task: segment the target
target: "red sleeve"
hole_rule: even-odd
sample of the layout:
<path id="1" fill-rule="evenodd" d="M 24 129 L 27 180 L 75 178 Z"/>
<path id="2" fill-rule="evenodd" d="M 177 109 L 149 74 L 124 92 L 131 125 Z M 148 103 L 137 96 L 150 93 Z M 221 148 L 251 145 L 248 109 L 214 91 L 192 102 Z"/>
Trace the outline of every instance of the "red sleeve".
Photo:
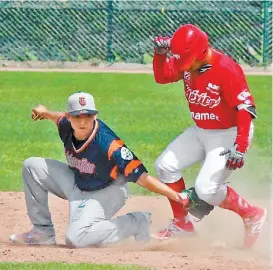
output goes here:
<path id="1" fill-rule="evenodd" d="M 182 73 L 178 71 L 179 70 L 175 67 L 175 63 L 176 59 L 173 57 L 167 57 L 167 55 L 161 55 L 154 53 L 153 62 L 153 69 L 155 81 L 160 84 L 165 84 L 174 82 L 178 81 L 182 79 Z"/>
<path id="2" fill-rule="evenodd" d="M 230 65 L 227 69 L 223 71 L 222 76 L 222 83 L 223 95 L 228 104 L 232 107 L 236 107 L 244 105 L 255 106 L 254 100 L 252 94 L 251 94 L 244 74 L 240 66 L 236 64 L 237 65 L 233 64 L 234 65 Z"/>
<path id="3" fill-rule="evenodd" d="M 251 130 L 252 116 L 247 110 L 241 109 L 243 110 L 239 110 L 237 116 L 237 135 L 235 143 L 236 144 L 238 145 L 237 150 L 243 153 L 245 153 L 247 150 L 249 146 L 251 139 Z"/>
<path id="4" fill-rule="evenodd" d="M 229 63 L 229 65 L 223 70 L 222 75 L 222 82 L 223 96 L 226 101 L 230 107 L 237 109 L 237 136 L 235 142 L 238 145 L 237 150 L 244 153 L 246 152 L 249 146 L 251 140 L 252 134 L 252 119 L 256 116 L 247 109 L 252 106 L 255 108 L 255 103 L 252 95 L 250 92 L 245 76 L 241 67 L 237 64 L 233 63 Z"/>

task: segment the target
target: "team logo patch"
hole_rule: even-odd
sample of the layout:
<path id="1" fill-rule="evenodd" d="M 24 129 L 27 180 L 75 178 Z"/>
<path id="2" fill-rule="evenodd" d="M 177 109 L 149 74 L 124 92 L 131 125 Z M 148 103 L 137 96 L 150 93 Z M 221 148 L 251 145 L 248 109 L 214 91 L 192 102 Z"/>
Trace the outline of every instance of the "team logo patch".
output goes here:
<path id="1" fill-rule="evenodd" d="M 131 151 L 127 148 L 126 147 L 122 147 L 121 150 L 121 155 L 122 159 L 127 160 L 131 160 L 133 159 L 133 155 Z"/>
<path id="2" fill-rule="evenodd" d="M 85 97 L 79 97 L 79 103 L 81 106 L 85 106 L 86 104 L 86 102 Z"/>
<path id="3" fill-rule="evenodd" d="M 242 101 L 246 101 L 248 97 L 252 96 L 251 95 L 250 92 L 246 89 L 244 90 L 237 96 L 238 100 Z"/>
<path id="4" fill-rule="evenodd" d="M 186 93 L 186 97 L 189 103 L 194 104 L 198 104 L 202 106 L 212 108 L 216 107 L 220 104 L 221 100 L 221 99 L 220 95 L 218 98 L 211 98 L 207 92 L 205 93 L 199 92 L 199 90 L 192 90 L 186 85 L 187 90 Z"/>

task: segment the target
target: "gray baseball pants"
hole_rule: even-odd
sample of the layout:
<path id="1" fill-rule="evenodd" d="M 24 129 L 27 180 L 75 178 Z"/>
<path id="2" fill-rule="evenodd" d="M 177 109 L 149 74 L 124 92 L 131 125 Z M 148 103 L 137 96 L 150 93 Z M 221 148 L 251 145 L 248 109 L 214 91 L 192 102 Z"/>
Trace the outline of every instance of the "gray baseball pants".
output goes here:
<path id="1" fill-rule="evenodd" d="M 54 160 L 37 157 L 32 157 L 24 161 L 22 172 L 24 184 L 25 197 L 28 215 L 35 229 L 42 231 L 50 236 L 55 235 L 54 226 L 52 222 L 48 204 L 48 192 L 52 193 L 61 198 L 69 201 L 69 225 L 66 234 L 66 241 L 67 245 L 78 248 L 113 243 L 123 240 L 131 236 L 135 236 L 142 230 L 147 230 L 147 219 L 142 215 L 138 215 L 131 213 L 111 219 L 125 204 L 128 197 L 128 188 L 126 184 L 118 180 L 111 185 L 101 190 L 90 192 L 80 191 L 75 184 L 74 177 L 74 172 L 69 168 L 67 164 Z"/>

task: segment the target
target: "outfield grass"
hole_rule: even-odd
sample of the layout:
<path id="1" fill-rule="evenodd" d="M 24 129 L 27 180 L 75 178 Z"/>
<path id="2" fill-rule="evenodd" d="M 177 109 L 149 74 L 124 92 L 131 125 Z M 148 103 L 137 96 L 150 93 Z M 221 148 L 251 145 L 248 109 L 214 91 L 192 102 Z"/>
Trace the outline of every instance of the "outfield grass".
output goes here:
<path id="1" fill-rule="evenodd" d="M 0 263 L 0 269 L 4 269 L 25 270 L 37 270 L 35 269 L 44 270 L 75 270 L 73 269 L 88 270 L 90 269 L 95 270 L 148 270 L 148 268 L 140 267 L 132 265 L 113 265 L 107 264 L 103 265 L 93 264 L 75 264 L 53 263 Z"/>
<path id="2" fill-rule="evenodd" d="M 162 150 L 184 129 L 193 123 L 188 110 L 188 106 L 185 101 L 182 83 L 178 83 L 166 85 L 159 85 L 155 83 L 152 75 L 134 74 L 103 74 L 69 73 L 1 72 L 0 78 L 1 108 L 1 128 L 0 133 L 1 139 L 0 143 L 1 149 L 0 190 L 13 190 L 18 191 L 22 190 L 21 167 L 23 160 L 31 156 L 40 156 L 57 159 L 64 160 L 63 149 L 54 124 L 46 121 L 31 122 L 31 108 L 42 103 L 52 110 L 65 110 L 67 97 L 72 93 L 80 90 L 89 92 L 94 95 L 99 111 L 99 117 L 103 120 L 123 138 L 128 145 L 144 163 L 151 173 L 154 174 L 153 163 Z M 258 173 L 258 178 L 251 178 L 252 183 L 265 185 L 271 182 L 271 129 L 272 125 L 271 112 L 272 108 L 271 91 L 271 76 L 249 76 L 247 79 L 257 104 L 258 117 L 253 145 L 249 153 L 249 159 L 244 169 Z M 186 170 L 184 174 L 188 182 L 192 183 L 198 171 L 199 164 Z M 131 192 L 150 194 L 132 183 Z"/>

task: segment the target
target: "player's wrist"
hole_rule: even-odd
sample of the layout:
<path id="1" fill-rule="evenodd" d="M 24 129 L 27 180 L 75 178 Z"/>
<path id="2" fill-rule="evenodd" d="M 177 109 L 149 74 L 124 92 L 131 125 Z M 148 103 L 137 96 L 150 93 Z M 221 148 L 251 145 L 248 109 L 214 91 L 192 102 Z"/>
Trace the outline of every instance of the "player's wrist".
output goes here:
<path id="1" fill-rule="evenodd" d="M 187 208 L 190 202 L 190 200 L 187 194 L 188 193 L 186 193 L 182 191 L 181 193 L 178 193 L 178 198 L 179 196 L 178 202 L 182 204 L 186 210 L 186 208 Z"/>
<path id="2" fill-rule="evenodd" d="M 46 110 L 44 111 L 42 111 L 40 115 L 44 118 L 50 118 L 51 114 L 50 115 L 50 111 Z"/>
<path id="3" fill-rule="evenodd" d="M 248 146 L 247 144 L 243 144 L 241 143 L 235 142 L 236 150 L 237 151 L 244 154 L 247 152 Z"/>
<path id="4" fill-rule="evenodd" d="M 246 153 L 248 148 L 249 148 L 249 139 L 241 137 L 242 136 L 237 136 L 236 141 L 235 139 L 236 150 L 242 153 Z"/>

